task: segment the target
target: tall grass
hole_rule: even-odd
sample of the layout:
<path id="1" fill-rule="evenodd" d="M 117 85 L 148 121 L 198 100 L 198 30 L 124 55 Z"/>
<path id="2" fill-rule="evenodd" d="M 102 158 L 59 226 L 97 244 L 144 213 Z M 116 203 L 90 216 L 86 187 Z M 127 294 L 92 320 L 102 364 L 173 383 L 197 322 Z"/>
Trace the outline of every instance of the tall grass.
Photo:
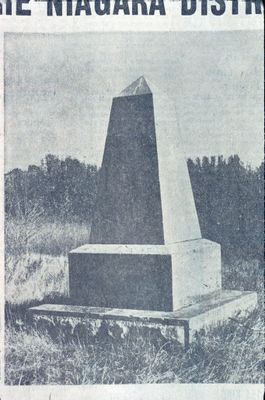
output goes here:
<path id="1" fill-rule="evenodd" d="M 5 225 L 5 240 L 6 254 L 12 254 L 10 255 L 25 253 L 39 253 L 51 255 L 67 255 L 69 251 L 83 244 L 88 243 L 90 232 L 90 225 L 76 222 L 48 221 L 40 217 L 36 220 L 20 218 L 15 219 L 11 218 L 6 218 Z"/>
<path id="2" fill-rule="evenodd" d="M 5 300 L 10 304 L 17 305 L 38 300 L 41 300 L 48 296 L 67 296 L 68 292 L 68 268 L 67 257 L 63 256 L 52 256 L 33 253 L 28 253 L 13 256 L 9 255 L 6 256 L 6 279 Z"/>
<path id="3" fill-rule="evenodd" d="M 114 341 L 87 343 L 74 338 L 66 338 L 61 334 L 55 340 L 46 333 L 42 333 L 27 325 L 24 318 L 25 311 L 29 304 L 36 304 L 47 298 L 64 298 L 68 291 L 68 270 L 66 253 L 73 248 L 88 242 L 89 228 L 84 225 L 52 221 L 47 223 L 39 216 L 25 220 L 6 220 L 6 291 L 7 311 L 5 346 L 6 367 L 5 378 L 7 384 L 53 384 L 136 383 L 190 382 L 197 383 L 263 383 L 262 351 L 263 347 L 262 316 L 262 306 L 260 300 L 260 308 L 244 320 L 232 320 L 204 335 L 200 334 L 187 353 L 172 341 L 158 345 L 147 338 L 128 338 L 118 343 Z M 248 261 L 237 260 L 235 263 L 223 265 L 223 283 L 226 288 L 250 290 L 258 290 L 262 300 L 263 286 L 263 276 L 261 266 L 256 260 Z"/>
<path id="4" fill-rule="evenodd" d="M 56 338 L 56 343 L 48 334 L 44 335 L 33 329 L 27 330 L 21 326 L 19 331 L 12 328 L 7 329 L 6 340 L 8 344 L 6 354 L 6 384 L 70 384 L 161 383 L 263 383 L 263 365 L 262 348 L 263 344 L 262 319 L 254 313 L 243 321 L 231 321 L 227 324 L 212 330 L 206 335 L 199 335 L 187 353 L 173 342 L 167 342 L 160 346 L 145 338 L 139 337 L 134 340 L 126 339 L 118 343 L 114 341 L 93 343 L 81 343 L 77 340 L 64 341 L 60 336 Z"/>

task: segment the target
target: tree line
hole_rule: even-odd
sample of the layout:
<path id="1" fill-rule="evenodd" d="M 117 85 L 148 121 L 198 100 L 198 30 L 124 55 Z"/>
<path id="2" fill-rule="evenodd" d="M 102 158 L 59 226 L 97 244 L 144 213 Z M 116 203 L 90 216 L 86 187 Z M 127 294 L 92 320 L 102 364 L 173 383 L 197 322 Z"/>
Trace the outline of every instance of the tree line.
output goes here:
<path id="1" fill-rule="evenodd" d="M 192 160 L 187 160 L 197 210 L 203 238 L 204 237 L 222 244 L 223 256 L 229 259 L 234 258 L 263 260 L 263 222 L 264 218 L 263 205 L 263 187 L 264 163 L 254 169 L 244 165 L 238 156 L 234 155 L 225 160 L 222 156 Z M 49 220 L 73 221 L 90 223 L 96 198 L 98 177 L 98 170 L 96 166 L 81 162 L 74 158 L 69 157 L 62 159 L 49 153 L 41 162 L 40 166 L 30 165 L 26 172 L 16 168 L 5 175 L 5 211 L 7 217 L 18 218 L 25 216 L 33 209 L 42 217 Z"/>
<path id="2" fill-rule="evenodd" d="M 20 169 L 14 169 L 5 176 L 5 210 L 8 216 L 17 218 L 27 215 L 33 208 L 41 215 L 49 220 L 76 221 L 85 221 L 90 222 L 96 194 L 98 171 L 95 165 L 86 164 L 74 158 L 68 157 L 62 160 L 58 157 L 49 153 L 41 162 L 41 166 L 29 165 L 27 172 Z"/>
<path id="3" fill-rule="evenodd" d="M 264 199 L 264 163 L 254 169 L 244 166 L 237 154 L 230 157 L 226 160 L 222 157 L 216 157 L 196 159 L 196 161 L 188 160 L 188 164 L 196 205 L 203 237 L 204 237 L 222 244 L 223 256 L 229 259 L 233 258 L 248 259 L 259 259 L 262 263 L 263 259 Z"/>

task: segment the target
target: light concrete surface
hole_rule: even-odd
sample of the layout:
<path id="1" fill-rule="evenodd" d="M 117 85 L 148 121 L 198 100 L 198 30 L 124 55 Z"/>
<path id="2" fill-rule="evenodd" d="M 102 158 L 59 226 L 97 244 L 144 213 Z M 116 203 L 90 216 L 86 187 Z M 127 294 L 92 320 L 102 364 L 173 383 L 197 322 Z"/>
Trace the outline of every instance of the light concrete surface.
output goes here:
<path id="1" fill-rule="evenodd" d="M 171 253 L 172 267 L 172 283 L 173 305 L 173 310 L 192 304 L 200 297 L 215 291 L 221 289 L 221 249 L 219 244 L 203 239 L 198 240 L 188 241 L 177 243 L 169 247 Z"/>
<path id="2" fill-rule="evenodd" d="M 183 149 L 179 122 L 175 105 L 168 96 L 147 79 L 145 79 L 153 95 L 156 134 L 159 170 L 163 223 L 165 244 L 169 244 L 189 240 L 201 238 L 201 233 L 196 209 L 186 160 Z"/>

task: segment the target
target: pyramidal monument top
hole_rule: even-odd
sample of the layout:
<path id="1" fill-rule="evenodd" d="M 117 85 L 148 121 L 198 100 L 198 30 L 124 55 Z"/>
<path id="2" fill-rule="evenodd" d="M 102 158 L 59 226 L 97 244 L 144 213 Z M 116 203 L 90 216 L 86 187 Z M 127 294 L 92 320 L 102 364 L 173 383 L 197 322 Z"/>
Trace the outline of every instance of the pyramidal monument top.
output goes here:
<path id="1" fill-rule="evenodd" d="M 152 93 L 148 85 L 144 76 L 142 76 L 133 82 L 120 93 L 118 97 L 122 97 L 139 95 L 150 94 Z"/>

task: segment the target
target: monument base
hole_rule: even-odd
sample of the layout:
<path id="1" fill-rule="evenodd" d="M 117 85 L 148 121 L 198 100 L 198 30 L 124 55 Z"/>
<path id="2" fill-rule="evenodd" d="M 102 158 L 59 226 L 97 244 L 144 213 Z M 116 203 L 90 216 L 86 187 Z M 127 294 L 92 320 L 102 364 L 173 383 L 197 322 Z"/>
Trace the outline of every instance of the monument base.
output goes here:
<path id="1" fill-rule="evenodd" d="M 256 307 L 257 303 L 257 294 L 254 292 L 223 290 L 219 290 L 205 297 L 195 304 L 180 309 L 172 312 L 121 309 L 81 306 L 46 304 L 28 309 L 29 316 L 33 324 L 39 329 L 56 330 L 61 327 L 64 332 L 81 337 L 85 336 L 92 340 L 110 337 L 116 340 L 121 340 L 132 334 L 154 337 L 159 337 L 165 340 L 174 340 L 187 348 L 190 342 L 195 338 L 195 334 L 203 329 L 206 331 L 223 323 L 233 316 L 242 317 L 246 315 Z"/>
<path id="2" fill-rule="evenodd" d="M 163 245 L 109 244 L 87 244 L 73 250 L 69 254 L 69 295 L 71 303 L 75 305 L 144 310 L 149 310 L 170 312 L 195 303 L 202 297 L 221 289 L 221 250 L 219 244 L 205 239 L 195 239 L 171 244 Z"/>

